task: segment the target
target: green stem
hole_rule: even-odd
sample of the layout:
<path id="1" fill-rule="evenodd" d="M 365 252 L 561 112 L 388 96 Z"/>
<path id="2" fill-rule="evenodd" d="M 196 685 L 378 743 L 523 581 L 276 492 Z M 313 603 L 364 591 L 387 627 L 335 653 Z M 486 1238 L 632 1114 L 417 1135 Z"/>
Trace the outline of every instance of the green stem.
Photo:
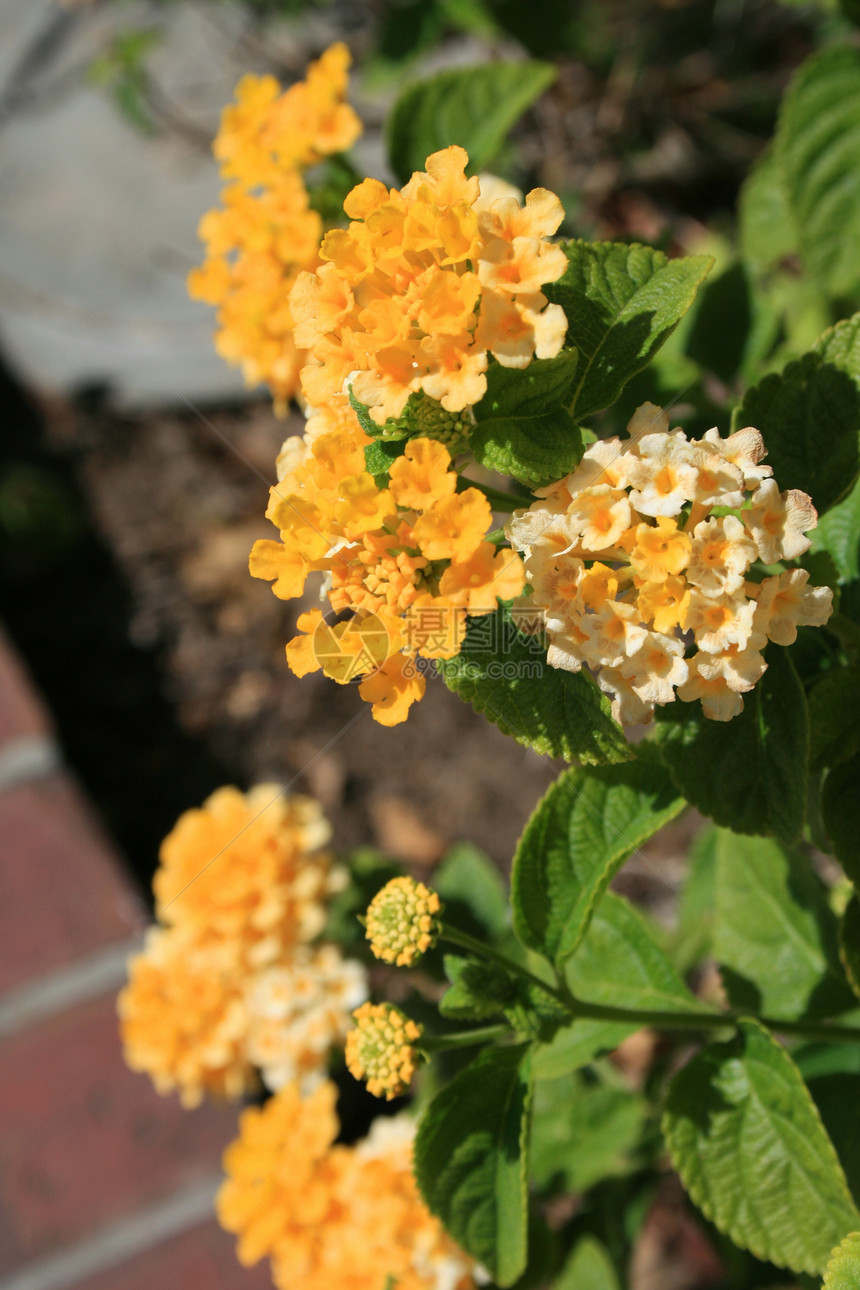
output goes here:
<path id="1" fill-rule="evenodd" d="M 562 1004 L 575 1020 L 582 1018 L 631 1024 L 639 1028 L 648 1026 L 663 1030 L 716 1030 L 736 1027 L 742 1020 L 757 1020 L 771 1031 L 810 1040 L 860 1042 L 860 1027 L 777 1019 L 732 1011 L 697 1010 L 675 1011 L 639 1010 L 591 1003 L 575 998 L 561 978 L 557 989 L 505 955 L 464 932 L 444 924 L 440 938 L 473 952 L 537 986 Z"/>
<path id="2" fill-rule="evenodd" d="M 502 966 L 509 972 L 520 977 L 549 994 L 564 1006 L 570 1008 L 570 1001 L 563 992 L 496 950 L 468 934 L 445 924 L 440 934 L 440 938 L 466 949 Z"/>
<path id="3" fill-rule="evenodd" d="M 504 1024 L 496 1024 L 468 1031 L 439 1035 L 423 1035 L 419 1041 L 415 1041 L 415 1047 L 420 1051 L 427 1053 L 443 1052 L 477 1045 L 493 1041 L 511 1035 L 510 1027 Z"/>

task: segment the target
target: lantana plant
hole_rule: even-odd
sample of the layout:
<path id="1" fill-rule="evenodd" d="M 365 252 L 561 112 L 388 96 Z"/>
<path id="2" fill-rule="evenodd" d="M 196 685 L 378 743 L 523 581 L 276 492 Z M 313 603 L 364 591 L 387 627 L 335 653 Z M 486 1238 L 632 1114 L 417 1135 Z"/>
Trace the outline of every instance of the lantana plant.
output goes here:
<path id="1" fill-rule="evenodd" d="M 469 1290 L 476 1285 L 618 1290 L 658 1179 L 674 1168 L 725 1263 L 725 1285 L 858 1285 L 860 1159 L 852 1126 L 860 1093 L 860 853 L 860 313 L 860 270 L 843 262 L 822 211 L 843 208 L 848 161 L 857 170 L 860 56 L 849 44 L 815 54 L 789 88 L 773 149 L 747 181 L 741 227 L 747 274 L 767 301 L 773 275 L 807 273 L 829 300 L 834 323 L 807 352 L 752 347 L 716 400 L 704 365 L 690 392 L 668 388 L 709 295 L 710 255 L 668 256 L 646 245 L 559 239 L 566 212 L 551 191 L 520 192 L 484 169 L 486 146 L 548 79 L 528 63 L 444 73 L 446 94 L 460 107 L 456 138 L 443 139 L 416 105 L 440 103 L 439 81 L 412 88 L 395 113 L 391 166 L 400 186 L 358 174 L 344 152 L 361 130 L 347 99 L 347 50 L 333 46 L 286 92 L 269 77 L 243 79 L 214 146 L 229 188 L 200 226 L 208 257 L 190 278 L 192 293 L 218 306 L 218 348 L 283 407 L 296 397 L 307 422 L 281 449 L 267 513 L 278 534 L 254 546 L 250 571 L 302 610 L 285 658 L 299 678 L 314 670 L 355 689 L 384 727 L 407 720 L 412 704 L 443 683 L 518 742 L 555 761 L 559 773 L 523 828 L 506 889 L 496 868 L 465 843 L 423 882 L 372 852 L 332 859 L 318 808 L 270 787 L 220 790 L 166 839 L 155 887 L 158 921 L 119 1004 L 128 1060 L 187 1101 L 272 1094 L 243 1113 L 217 1210 L 247 1264 L 269 1255 L 275 1284 L 290 1290 Z M 636 909 L 610 886 L 627 860 L 691 806 L 702 815 L 671 929 Z M 340 1145 L 332 1074 L 366 1081 L 382 1112 L 361 1143 Z M 642 1034 L 651 1059 L 632 1071 L 624 1044 Z M 393 1119 L 381 1114 L 407 1094 L 413 1103 Z"/>

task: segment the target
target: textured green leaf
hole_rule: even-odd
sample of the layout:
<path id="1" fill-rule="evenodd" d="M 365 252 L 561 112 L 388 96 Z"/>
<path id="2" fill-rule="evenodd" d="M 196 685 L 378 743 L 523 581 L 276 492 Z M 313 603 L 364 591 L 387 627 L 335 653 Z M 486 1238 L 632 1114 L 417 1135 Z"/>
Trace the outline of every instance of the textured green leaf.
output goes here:
<path id="1" fill-rule="evenodd" d="M 471 171 L 481 171 L 494 159 L 516 121 L 554 81 L 557 72 L 550 64 L 534 61 L 490 63 L 442 71 L 429 78 L 407 85 L 397 100 L 388 118 L 387 139 L 390 164 L 398 178 L 405 182 L 415 170 L 423 170 L 428 155 L 454 144 L 463 146 L 469 154 Z"/>
<path id="2" fill-rule="evenodd" d="M 860 668 L 837 667 L 825 673 L 814 685 L 808 695 L 810 724 L 810 767 L 815 770 L 833 766 L 856 755 L 860 750 Z"/>
<path id="3" fill-rule="evenodd" d="M 521 1273 L 527 1261 L 527 1165 L 528 1115 L 530 1095 L 529 1045 L 486 1049 L 436 1096 L 419 1122 L 414 1151 L 414 1173 L 426 1204 L 463 1248 L 489 1270 L 499 1287 L 510 1286 Z"/>
<path id="4" fill-rule="evenodd" d="M 535 1045 L 532 1069 L 535 1080 L 555 1079 L 590 1063 L 598 1056 L 614 1050 L 625 1038 L 636 1030 L 637 1026 L 626 1023 L 586 1019 L 579 1019 L 572 1024 L 559 1030 L 550 1042 Z"/>
<path id="5" fill-rule="evenodd" d="M 797 249 L 798 237 L 779 164 L 773 152 L 769 150 L 754 166 L 742 187 L 739 200 L 739 227 L 741 251 L 744 260 L 755 273 L 761 273 L 771 268 Z"/>
<path id="6" fill-rule="evenodd" d="M 786 648 L 772 645 L 767 649 L 768 670 L 745 700 L 744 711 L 728 723 L 705 719 L 698 705 L 672 704 L 660 711 L 657 735 L 660 748 L 679 790 L 705 815 L 738 833 L 773 834 L 790 845 L 799 838 L 805 821 L 809 738 L 806 699 Z"/>
<path id="7" fill-rule="evenodd" d="M 574 997 L 585 1002 L 640 1010 L 683 1011 L 702 1007 L 679 978 L 669 959 L 654 939 L 640 914 L 623 898 L 608 891 L 597 908 L 586 937 L 565 968 L 566 979 Z"/>
<path id="8" fill-rule="evenodd" d="M 570 263 L 562 279 L 543 288 L 545 296 L 563 307 L 568 320 L 567 342 L 580 352 L 569 411 L 579 420 L 613 403 L 628 380 L 645 367 L 692 304 L 698 288 L 713 265 L 711 256 L 697 256 L 669 260 L 662 252 L 637 244 L 569 242 L 564 246 Z"/>
<path id="9" fill-rule="evenodd" d="M 480 1020 L 502 1014 L 508 1004 L 512 1003 L 516 994 L 516 986 L 510 974 L 502 967 L 493 963 L 474 960 L 455 955 L 444 955 L 444 965 L 446 974 L 452 985 L 439 1002 L 439 1010 L 442 1015 L 453 1019 Z"/>
<path id="10" fill-rule="evenodd" d="M 846 1108 L 856 1106 L 860 1100 L 860 1045 L 848 1043 L 802 1044 L 792 1052 L 792 1056 L 804 1080 L 822 1119 L 823 1124 L 835 1147 L 849 1187 L 856 1204 L 860 1198 L 860 1117 L 846 1114 Z"/>
<path id="11" fill-rule="evenodd" d="M 554 1283 L 553 1290 L 620 1290 L 618 1279 L 612 1262 L 604 1247 L 593 1237 L 587 1236 L 580 1239 L 559 1276 Z"/>
<path id="12" fill-rule="evenodd" d="M 824 332 L 810 352 L 786 366 L 782 372 L 770 374 L 745 394 L 743 401 L 732 416 L 734 428 L 752 425 L 761 430 L 774 476 L 782 490 L 797 488 L 809 494 L 820 513 L 838 502 L 852 486 L 860 468 L 860 313 Z"/>
<path id="13" fill-rule="evenodd" d="M 566 407 L 576 375 L 577 355 L 570 350 L 553 359 L 534 361 L 525 369 L 514 369 L 491 363 L 487 375 L 488 391 L 474 408 L 476 423 L 470 434 L 470 445 L 477 460 L 486 468 L 514 477 L 531 486 L 536 486 L 559 479 L 573 470 L 582 456 L 583 446 L 580 432 Z"/>
<path id="14" fill-rule="evenodd" d="M 759 1258 L 799 1272 L 822 1273 L 834 1245 L 860 1225 L 837 1155 L 798 1071 L 788 1054 L 761 1025 L 751 1020 L 740 1023 L 737 1035 L 729 1042 L 707 1046 L 675 1076 L 668 1095 L 663 1130 L 674 1165 L 694 1202 L 721 1231 Z"/>
<path id="15" fill-rule="evenodd" d="M 375 439 L 369 444 L 364 447 L 365 469 L 374 476 L 377 487 L 387 487 L 389 478 L 390 469 L 394 461 L 404 453 L 408 441 L 404 439 L 388 440 Z"/>
<path id="16" fill-rule="evenodd" d="M 839 960 L 837 919 L 828 902 L 826 890 L 805 857 L 771 839 L 745 837 L 720 829 L 717 847 L 716 918 L 714 950 L 731 1004 L 740 1010 L 787 1020 L 808 1016 L 829 1016 L 851 1009 L 854 1001 Z"/>
<path id="17" fill-rule="evenodd" d="M 860 286 L 860 51 L 848 45 L 821 50 L 801 67 L 784 97 L 775 141 L 776 155 L 798 235 L 802 256 L 807 266 L 834 297 L 847 297 Z"/>
<path id="18" fill-rule="evenodd" d="M 507 734 L 543 754 L 588 764 L 613 763 L 629 760 L 632 754 L 619 725 L 611 718 L 608 701 L 585 675 L 552 668 L 546 662 L 545 641 L 517 632 L 508 607 L 501 607 L 495 614 L 470 618 L 462 651 L 452 660 L 440 661 L 440 671 L 448 687 Z"/>
<path id="19" fill-rule="evenodd" d="M 850 984 L 856 995 L 860 996 L 860 901 L 855 893 L 851 897 L 845 910 L 840 928 L 840 955 Z"/>
<path id="20" fill-rule="evenodd" d="M 644 1099 L 624 1087 L 614 1087 L 598 1078 L 587 1079 L 578 1073 L 559 1079 L 542 1081 L 536 1084 L 532 1116 L 531 1173 L 537 1188 L 560 1185 L 568 1192 L 583 1193 L 605 1179 L 629 1174 L 635 1166 L 634 1153 L 641 1139 L 648 1107 Z"/>
<path id="21" fill-rule="evenodd" d="M 829 553 L 835 563 L 840 583 L 852 582 L 860 576 L 860 481 L 844 499 L 829 509 L 825 514 L 820 516 L 818 525 L 811 535 L 813 552 L 823 551 Z"/>
<path id="22" fill-rule="evenodd" d="M 672 949 L 672 959 L 677 969 L 684 974 L 712 953 L 716 875 L 716 850 L 718 830 L 712 827 L 701 829 L 693 841 L 688 854 L 688 873 L 678 905 L 678 929 Z"/>
<path id="23" fill-rule="evenodd" d="M 860 884 L 860 754 L 840 764 L 830 771 L 824 783 L 821 804 L 822 820 L 831 840 L 833 853 L 839 861 L 848 876 L 855 885 Z"/>
<path id="24" fill-rule="evenodd" d="M 650 744 L 642 744 L 636 760 L 614 766 L 567 771 L 556 780 L 529 819 L 515 854 L 511 881 L 514 928 L 523 944 L 560 964 L 574 952 L 585 934 L 594 910 L 615 872 L 635 849 L 681 811 L 685 804 Z"/>
<path id="25" fill-rule="evenodd" d="M 509 931 L 510 917 L 506 885 L 499 871 L 490 859 L 472 843 L 462 841 L 456 843 L 450 848 L 433 874 L 432 884 L 445 904 L 447 917 L 454 926 L 483 938 L 497 939 Z"/>
<path id="26" fill-rule="evenodd" d="M 822 1290 L 860 1290 L 860 1231 L 848 1234 L 833 1252 L 826 1269 Z"/>

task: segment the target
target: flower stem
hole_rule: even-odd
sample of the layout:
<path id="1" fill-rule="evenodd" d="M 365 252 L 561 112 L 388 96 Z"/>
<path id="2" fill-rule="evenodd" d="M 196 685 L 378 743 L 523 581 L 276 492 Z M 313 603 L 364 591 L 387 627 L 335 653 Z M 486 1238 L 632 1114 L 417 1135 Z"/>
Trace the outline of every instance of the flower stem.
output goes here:
<path id="1" fill-rule="evenodd" d="M 507 1024 L 496 1024 L 468 1031 L 437 1035 L 422 1035 L 421 1039 L 415 1042 L 414 1047 L 425 1053 L 443 1052 L 478 1045 L 509 1036 L 512 1032 Z"/>
<path id="2" fill-rule="evenodd" d="M 776 1033 L 810 1040 L 860 1042 L 860 1027 L 835 1025 L 825 1022 L 783 1020 L 747 1013 L 709 1009 L 678 1011 L 641 1010 L 591 1003 L 575 998 L 561 979 L 557 989 L 505 955 L 466 933 L 445 924 L 439 938 L 468 950 L 499 965 L 544 991 L 565 1007 L 573 1019 L 587 1019 L 628 1023 L 638 1028 L 649 1027 L 660 1030 L 715 1030 L 735 1028 L 743 1020 L 756 1020 Z"/>
<path id="3" fill-rule="evenodd" d="M 439 938 L 468 949 L 490 961 L 497 963 L 512 974 L 520 977 L 553 997 L 564 1006 L 570 1009 L 570 1002 L 563 992 L 501 953 L 468 934 L 444 924 Z"/>

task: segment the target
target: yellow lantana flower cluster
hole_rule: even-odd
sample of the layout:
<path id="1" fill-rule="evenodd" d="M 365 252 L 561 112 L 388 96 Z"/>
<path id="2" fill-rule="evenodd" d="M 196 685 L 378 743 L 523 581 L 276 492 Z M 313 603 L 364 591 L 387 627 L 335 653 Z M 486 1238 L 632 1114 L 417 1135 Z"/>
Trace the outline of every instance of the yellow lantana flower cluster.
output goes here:
<path id="1" fill-rule="evenodd" d="M 442 906 L 439 896 L 424 884 L 406 876 L 391 879 L 375 896 L 368 907 L 366 919 L 366 936 L 373 954 L 382 961 L 399 966 L 411 967 L 436 943 L 441 929 L 440 917 Z"/>
<path id="2" fill-rule="evenodd" d="M 556 357 L 564 343 L 567 321 L 559 305 L 549 305 L 540 287 L 561 278 L 568 264 L 563 249 L 548 242 L 565 215 L 559 198 L 542 188 L 530 192 L 523 206 L 515 189 L 499 181 L 465 177 L 468 153 L 454 145 L 426 158 L 426 172 L 416 172 L 399 192 L 368 178 L 350 192 L 343 207 L 351 223 L 324 236 L 317 271 L 300 273 L 290 295 L 297 344 L 311 355 L 301 375 L 302 389 L 311 405 L 322 406 L 351 380 L 355 396 L 369 408 L 377 425 L 400 416 L 411 394 L 421 390 L 449 411 L 461 411 L 484 397 L 489 353 L 505 366 L 526 367 L 533 357 Z"/>
<path id="3" fill-rule="evenodd" d="M 761 652 L 769 640 L 782 646 L 794 642 L 798 625 L 821 626 L 831 614 L 831 589 L 808 585 L 808 572 L 796 568 L 757 580 L 747 576 L 756 561 L 766 565 L 794 559 L 811 546 L 806 534 L 818 521 L 810 497 L 796 489 L 780 493 L 769 466 L 761 464 L 766 452 L 760 432 L 748 427 L 723 439 L 715 428 L 691 442 L 680 429 L 669 430 L 668 414 L 648 403 L 638 409 L 628 427 L 628 440 L 613 438 L 593 443 L 572 475 L 538 492 L 539 502 L 514 514 L 506 530 L 513 546 L 525 553 L 530 605 L 541 611 L 549 640 L 548 663 L 570 671 L 591 668 L 601 689 L 612 696 L 613 715 L 625 725 L 649 721 L 656 707 L 675 700 L 701 701 L 705 717 L 726 721 L 736 716 L 767 666 Z"/>
<path id="4" fill-rule="evenodd" d="M 148 1073 L 162 1094 L 177 1089 L 184 1105 L 197 1105 L 206 1094 L 235 1099 L 256 1085 L 258 1068 L 271 1089 L 293 1080 L 310 1089 L 324 1077 L 329 1048 L 344 1044 L 352 1011 L 367 995 L 366 973 L 359 963 L 343 959 L 336 947 L 312 945 L 324 927 L 328 897 L 342 887 L 345 878 L 324 848 L 330 829 L 313 799 L 287 796 L 270 783 L 243 794 L 231 786 L 217 790 L 200 809 L 185 812 L 163 843 L 154 888 L 159 925 L 149 932 L 143 952 L 129 962 L 129 982 L 117 1000 L 126 1060 L 133 1069 Z"/>
<path id="5" fill-rule="evenodd" d="M 246 1267 L 267 1256 L 271 1259 L 274 1284 L 281 1290 L 381 1290 L 390 1284 L 400 1290 L 472 1290 L 487 1280 L 470 1258 L 457 1247 L 420 1199 L 410 1167 L 414 1124 L 406 1117 L 376 1120 L 368 1137 L 354 1146 L 333 1145 L 340 1128 L 335 1110 L 336 1088 L 328 1082 L 304 1099 L 293 1085 L 285 1087 L 263 1107 L 242 1112 L 239 1137 L 226 1151 L 224 1161 L 227 1177 L 216 1199 L 220 1225 L 238 1235 L 238 1257 Z"/>
<path id="6" fill-rule="evenodd" d="M 275 77 L 245 75 L 237 86 L 235 104 L 225 109 L 213 149 L 224 178 L 232 181 L 222 194 L 222 207 L 206 213 L 198 230 L 206 249 L 204 264 L 190 273 L 187 286 L 192 297 L 218 307 L 215 345 L 224 360 L 241 366 L 249 386 L 265 381 L 281 407 L 296 391 L 304 357 L 296 348 L 287 296 L 300 272 L 315 268 L 324 227 L 318 213 L 311 209 L 302 171 L 324 157 L 348 149 L 361 134 L 361 122 L 344 100 L 350 56 L 344 44 L 335 44 L 308 68 L 306 79 L 283 92 Z"/>
<path id="7" fill-rule="evenodd" d="M 395 1005 L 388 1003 L 374 1004 L 368 1001 L 362 1004 L 354 1013 L 355 1026 L 347 1035 L 345 1055 L 347 1067 L 355 1078 L 366 1082 L 370 1094 L 390 1100 L 406 1093 L 421 1061 L 421 1057 L 415 1046 L 423 1032 L 421 1026 L 409 1018 Z"/>
<path id="8" fill-rule="evenodd" d="M 319 669 L 341 684 L 363 677 L 358 690 L 384 725 L 400 723 L 425 690 L 425 679 L 414 659 L 447 659 L 459 653 L 469 616 L 493 612 L 499 600 L 518 596 L 525 585 L 521 558 L 485 539 L 492 522 L 491 506 L 482 492 L 471 486 L 460 492 L 447 447 L 433 438 L 414 438 L 391 466 L 388 486 L 380 489 L 364 467 L 365 436 L 344 395 L 339 395 L 311 420 L 305 438 L 287 441 L 280 459 L 282 479 L 272 490 L 268 516 L 280 531 L 280 541 L 259 540 L 252 549 L 250 567 L 253 575 L 274 581 L 273 592 L 283 600 L 301 596 L 310 572 L 325 571 L 329 603 L 334 611 L 352 610 L 352 618 L 331 624 L 317 608 L 297 619 L 301 634 L 287 644 L 287 662 L 299 677 Z"/>

